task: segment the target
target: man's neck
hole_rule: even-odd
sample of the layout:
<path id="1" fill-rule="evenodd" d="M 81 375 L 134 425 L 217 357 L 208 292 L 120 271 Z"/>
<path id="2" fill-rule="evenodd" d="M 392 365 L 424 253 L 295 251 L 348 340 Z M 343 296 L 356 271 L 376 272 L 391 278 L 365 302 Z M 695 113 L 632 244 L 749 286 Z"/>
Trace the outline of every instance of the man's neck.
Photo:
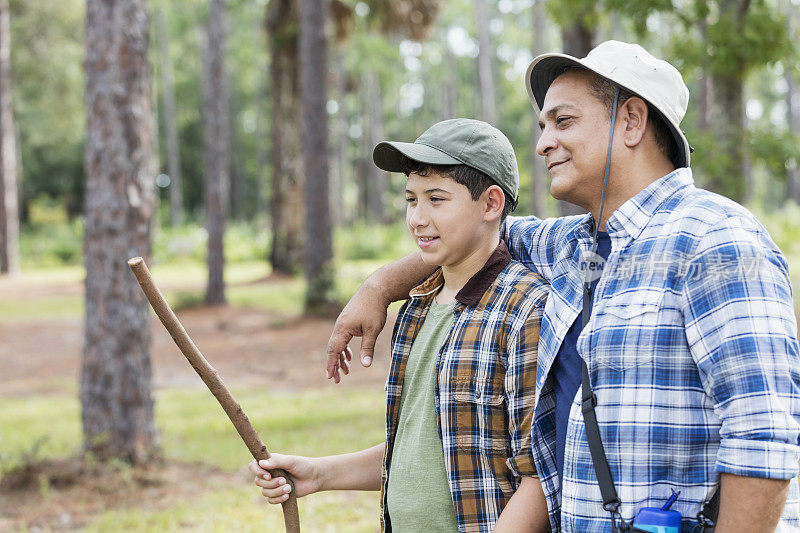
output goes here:
<path id="1" fill-rule="evenodd" d="M 499 232 L 492 232 L 492 234 L 481 240 L 463 260 L 456 264 L 452 265 L 442 266 L 442 271 L 444 279 L 444 285 L 436 296 L 436 302 L 439 304 L 444 304 L 452 302 L 457 294 L 476 273 L 484 266 L 496 249 L 499 244 Z"/>
<path id="2" fill-rule="evenodd" d="M 613 174 L 610 178 L 602 215 L 599 222 L 599 231 L 607 231 L 606 224 L 608 220 L 618 208 L 654 182 L 676 170 L 672 165 L 661 162 L 648 165 L 638 165 L 635 161 L 628 164 L 618 165 L 622 170 Z M 590 210 L 595 220 L 598 220 L 600 205 L 600 194 Z"/>

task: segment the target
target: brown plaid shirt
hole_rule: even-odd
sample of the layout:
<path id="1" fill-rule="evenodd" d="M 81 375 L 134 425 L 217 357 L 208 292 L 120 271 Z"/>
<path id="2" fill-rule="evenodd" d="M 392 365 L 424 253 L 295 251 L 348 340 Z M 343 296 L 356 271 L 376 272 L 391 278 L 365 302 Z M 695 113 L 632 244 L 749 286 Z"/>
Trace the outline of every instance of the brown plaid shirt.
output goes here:
<path id="1" fill-rule="evenodd" d="M 536 367 L 540 322 L 548 286 L 541 278 L 510 258 L 506 245 L 502 241 L 483 268 L 471 278 L 457 295 L 453 323 L 447 339 L 440 350 L 436 368 L 435 405 L 447 474 L 460 533 L 489 533 L 523 477 L 536 475 L 530 444 L 536 377 Z M 386 442 L 382 481 L 382 508 L 381 521 L 384 531 L 391 532 L 391 526 L 386 504 L 386 493 L 393 443 L 396 432 L 406 363 L 413 342 L 424 320 L 432 300 L 444 282 L 440 268 L 411 292 L 396 321 L 391 345 L 391 365 L 387 381 Z"/>

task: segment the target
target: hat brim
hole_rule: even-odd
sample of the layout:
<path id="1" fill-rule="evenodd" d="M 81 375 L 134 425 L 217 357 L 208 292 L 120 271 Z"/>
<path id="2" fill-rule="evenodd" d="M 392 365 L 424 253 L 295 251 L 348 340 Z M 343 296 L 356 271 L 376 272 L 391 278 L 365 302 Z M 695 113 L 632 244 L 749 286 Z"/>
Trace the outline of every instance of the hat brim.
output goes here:
<path id="1" fill-rule="evenodd" d="M 623 83 L 595 70 L 577 58 L 564 54 L 553 53 L 536 56 L 527 69 L 526 79 L 527 91 L 532 104 L 541 112 L 546 93 L 553 82 L 562 72 L 564 68 L 577 67 L 591 71 L 636 94 L 639 94 L 635 89 L 627 86 Z M 668 127 L 679 149 L 680 161 L 674 162 L 678 168 L 689 166 L 691 149 L 687 140 L 683 134 L 679 124 L 674 123 L 659 107 L 649 100 L 639 97 L 644 99 L 658 114 Z"/>
<path id="2" fill-rule="evenodd" d="M 436 165 L 454 165 L 463 164 L 463 162 L 453 157 L 438 149 L 423 144 L 402 142 L 393 142 L 385 141 L 376 145 L 373 151 L 373 160 L 376 165 L 383 170 L 391 172 L 402 172 L 404 168 L 401 163 L 403 156 L 418 162 Z"/>

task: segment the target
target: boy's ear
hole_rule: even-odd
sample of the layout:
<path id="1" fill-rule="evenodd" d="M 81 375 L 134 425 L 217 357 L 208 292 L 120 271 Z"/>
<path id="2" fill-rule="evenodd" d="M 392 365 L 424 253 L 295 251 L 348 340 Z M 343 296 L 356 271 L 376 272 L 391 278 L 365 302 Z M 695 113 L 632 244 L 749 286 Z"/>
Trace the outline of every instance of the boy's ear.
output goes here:
<path id="1" fill-rule="evenodd" d="M 502 189 L 497 185 L 492 185 L 485 190 L 482 196 L 485 200 L 485 206 L 484 220 L 488 222 L 492 222 L 499 219 L 502 213 L 505 203 L 505 195 Z"/>

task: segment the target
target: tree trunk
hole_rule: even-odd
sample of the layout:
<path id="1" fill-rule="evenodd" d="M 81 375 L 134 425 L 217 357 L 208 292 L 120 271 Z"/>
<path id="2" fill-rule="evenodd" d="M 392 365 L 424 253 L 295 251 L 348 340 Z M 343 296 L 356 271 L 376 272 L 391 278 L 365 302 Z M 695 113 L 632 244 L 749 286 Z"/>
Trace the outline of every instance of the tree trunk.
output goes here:
<path id="1" fill-rule="evenodd" d="M 307 313 L 315 314 L 326 311 L 328 304 L 333 301 L 332 237 L 328 197 L 328 120 L 326 108 L 327 98 L 327 46 L 325 32 L 325 0 L 302 0 L 300 16 L 300 83 L 303 150 L 303 162 L 306 173 L 305 195 L 306 217 L 305 272 L 307 284 L 305 307 Z"/>
<path id="2" fill-rule="evenodd" d="M 247 185 L 246 180 L 245 171 L 241 163 L 243 159 L 242 148 L 239 136 L 238 122 L 238 118 L 240 111 L 239 103 L 235 91 L 230 91 L 229 105 L 230 151 L 230 202 L 231 218 L 235 220 L 240 220 L 244 217 L 243 208 Z"/>
<path id="3" fill-rule="evenodd" d="M 709 73 L 708 58 L 703 61 L 702 73 L 699 82 L 700 87 L 699 98 L 699 131 L 706 132 L 710 130 L 712 121 L 713 101 L 713 92 L 712 79 Z M 700 26 L 701 38 L 702 42 L 706 42 L 707 36 L 708 19 L 704 19 Z"/>
<path id="4" fill-rule="evenodd" d="M 488 28 L 489 20 L 489 11 L 486 0 L 475 0 L 475 9 L 476 23 L 479 45 L 479 51 L 477 59 L 478 67 L 478 74 L 481 108 L 481 119 L 491 124 L 495 124 L 496 118 L 495 89 L 492 68 L 492 47 Z"/>
<path id="5" fill-rule="evenodd" d="M 800 138 L 800 110 L 795 102 L 798 97 L 798 86 L 797 81 L 794 75 L 794 65 L 791 63 L 784 63 L 784 78 L 786 82 L 787 88 L 785 99 L 787 111 L 787 122 L 789 126 L 790 133 L 796 138 Z M 787 198 L 791 199 L 800 205 L 800 161 L 795 158 L 794 162 L 787 170 L 786 180 L 787 190 Z M 789 29 L 788 33 L 791 39 L 795 34 L 795 26 L 797 19 L 797 8 L 788 2 L 787 24 Z"/>
<path id="6" fill-rule="evenodd" d="M 744 122 L 744 70 L 729 68 L 722 62 L 710 64 L 713 90 L 712 129 L 718 154 L 718 162 L 708 173 L 707 186 L 713 191 L 725 195 L 738 202 L 744 201 L 747 184 L 745 180 L 745 134 L 743 126 Z M 750 5 L 749 0 L 719 0 L 720 17 L 731 18 L 730 25 L 739 31 L 743 31 L 745 17 Z"/>
<path id="7" fill-rule="evenodd" d="M 374 71 L 370 70 L 365 73 L 365 104 L 368 110 L 365 117 L 368 121 L 367 148 L 365 154 L 367 161 L 368 175 L 367 188 L 367 217 L 370 222 L 386 223 L 385 198 L 388 187 L 389 174 L 376 166 L 372 160 L 372 150 L 377 144 L 385 139 L 380 81 L 378 76 Z"/>
<path id="8" fill-rule="evenodd" d="M 444 120 L 459 117 L 458 108 L 457 91 L 456 86 L 458 81 L 456 59 L 445 37 L 444 44 L 444 66 L 445 76 L 443 82 L 442 94 L 443 104 L 443 113 L 440 120 Z"/>
<path id="9" fill-rule="evenodd" d="M 162 89 L 162 111 L 165 130 L 165 138 L 167 161 L 167 169 L 170 180 L 169 189 L 170 223 L 173 227 L 183 224 L 183 198 L 179 148 L 176 118 L 176 104 L 174 84 L 174 71 L 169 50 L 169 38 L 166 26 L 163 10 L 157 8 L 155 12 L 158 38 Z"/>
<path id="10" fill-rule="evenodd" d="M 133 463 L 147 459 L 157 445 L 157 433 L 153 419 L 150 358 L 150 316 L 147 301 L 126 265 L 127 259 L 134 256 L 149 257 L 151 220 L 155 207 L 150 78 L 148 59 L 149 39 L 146 0 L 115 2 L 88 0 L 86 23 L 86 79 L 87 133 L 85 153 L 86 184 L 85 259 L 86 326 L 80 391 L 85 450 L 102 460 L 116 457 Z"/>
<path id="11" fill-rule="evenodd" d="M 267 70 L 265 67 L 259 67 L 255 106 L 256 118 L 256 161 L 257 165 L 256 188 L 256 218 L 259 219 L 267 209 L 266 184 L 266 171 L 268 159 L 268 155 L 266 147 L 266 137 L 264 101 L 266 96 Z"/>
<path id="12" fill-rule="evenodd" d="M 713 111 L 712 129 L 719 153 L 718 164 L 708 174 L 707 185 L 710 190 L 727 196 L 736 201 L 741 202 L 744 196 L 745 186 L 743 173 L 744 159 L 744 134 L 742 126 L 744 117 L 743 108 L 743 81 L 738 74 L 729 75 L 717 74 L 713 76 Z"/>
<path id="13" fill-rule="evenodd" d="M 303 197 L 303 179 L 299 120 L 298 39 L 299 9 L 297 0 L 269 0 L 267 21 L 272 57 L 271 63 L 272 131 L 272 160 L 273 164 L 271 213 L 273 237 L 270 259 L 274 271 L 290 274 L 296 272 L 302 265 L 305 219 Z"/>
<path id="14" fill-rule="evenodd" d="M 577 16 L 573 24 L 568 27 L 562 27 L 562 43 L 563 53 L 576 57 L 581 58 L 585 57 L 594 46 L 594 42 L 596 37 L 595 30 L 586 26 L 583 14 Z M 586 211 L 580 207 L 565 201 L 559 201 L 559 213 L 563 216 L 567 216 L 585 213 Z"/>
<path id="15" fill-rule="evenodd" d="M 330 193 L 330 203 L 331 214 L 338 211 L 339 215 L 331 222 L 335 227 L 344 224 L 342 207 L 344 203 L 344 189 L 346 181 L 349 154 L 347 149 L 349 145 L 347 102 L 347 73 L 345 69 L 344 56 L 345 52 L 343 44 L 338 44 L 333 60 L 333 86 L 334 97 L 338 104 L 338 109 L 334 117 L 334 141 L 331 150 L 331 159 L 333 163 L 333 170 L 331 174 Z"/>
<path id="16" fill-rule="evenodd" d="M 582 16 L 578 16 L 574 23 L 568 27 L 562 28 L 562 43 L 563 53 L 576 57 L 581 58 L 585 57 L 594 46 L 594 42 L 596 38 L 595 31 L 584 24 Z"/>
<path id="17" fill-rule="evenodd" d="M 541 218 L 547 218 L 546 205 L 546 189 L 547 169 L 544 163 L 544 159 L 536 153 L 536 148 L 541 132 L 534 113 L 530 150 L 531 156 L 532 196 L 532 210 L 534 215 Z M 535 56 L 544 53 L 545 48 L 546 26 L 544 0 L 536 0 L 532 8 L 533 16 L 533 52 Z"/>
<path id="18" fill-rule="evenodd" d="M 19 225 L 17 169 L 17 148 L 12 95 L 10 25 L 8 0 L 0 0 L 0 274 L 16 274 L 19 270 Z"/>
<path id="19" fill-rule="evenodd" d="M 209 274 L 206 295 L 206 302 L 212 304 L 225 303 L 224 264 L 224 237 L 229 200 L 230 138 L 230 125 L 227 77 L 225 63 L 227 26 L 227 0 L 211 0 L 209 10 L 206 39 L 203 46 L 204 130 L 205 160 L 205 185 L 204 190 L 206 227 L 208 235 L 208 251 L 207 262 Z"/>

